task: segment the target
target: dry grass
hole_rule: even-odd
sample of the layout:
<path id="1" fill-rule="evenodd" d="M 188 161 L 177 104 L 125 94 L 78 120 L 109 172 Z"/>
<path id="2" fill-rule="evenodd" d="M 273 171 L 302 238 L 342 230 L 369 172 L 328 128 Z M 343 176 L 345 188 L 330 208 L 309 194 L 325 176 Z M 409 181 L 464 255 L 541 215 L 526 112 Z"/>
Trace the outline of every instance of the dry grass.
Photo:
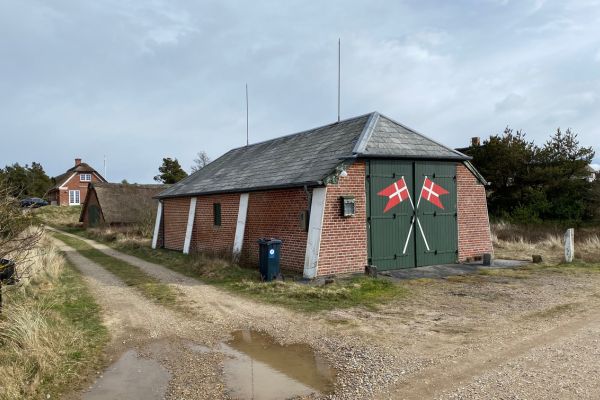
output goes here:
<path id="1" fill-rule="evenodd" d="M 545 263 L 556 264 L 561 263 L 564 259 L 564 249 L 563 238 L 564 232 L 561 233 L 557 227 L 531 226 L 519 226 L 502 222 L 492 225 L 492 236 L 496 258 L 531 260 L 533 254 L 542 255 Z M 575 258 L 585 262 L 594 263 L 600 262 L 600 228 L 575 228 Z"/>
<path id="2" fill-rule="evenodd" d="M 4 305 L 0 321 L 0 399 L 18 399 L 55 397 L 73 385 L 77 384 L 87 372 L 91 361 L 98 360 L 99 352 L 106 338 L 106 332 L 100 323 L 99 310 L 88 292 L 79 275 L 66 262 L 54 246 L 44 239 L 40 246 L 33 251 L 31 273 L 29 277 L 24 279 L 18 287 L 4 287 Z"/>
<path id="3" fill-rule="evenodd" d="M 138 248 L 139 247 L 150 247 L 151 241 L 151 237 L 145 236 L 144 230 L 134 226 L 121 227 L 88 228 L 86 231 L 86 237 L 106 243 L 113 243 L 120 247 Z"/>
<path id="4" fill-rule="evenodd" d="M 79 219 L 81 212 L 81 206 L 47 206 L 36 209 L 33 209 L 32 212 L 35 218 L 42 223 L 51 225 L 66 227 L 74 227 L 79 226 Z"/>
<path id="5" fill-rule="evenodd" d="M 88 228 L 85 231 L 87 237 L 107 243 L 114 243 L 120 246 L 130 247 L 137 248 L 135 247 L 145 246 L 149 247 L 153 230 L 153 222 L 146 218 L 142 222 L 137 225 L 115 226 L 106 226 L 95 228 Z M 81 211 L 81 206 L 48 206 L 33 210 L 35 218 L 40 222 L 73 233 L 80 233 L 83 229 L 79 219 Z"/>

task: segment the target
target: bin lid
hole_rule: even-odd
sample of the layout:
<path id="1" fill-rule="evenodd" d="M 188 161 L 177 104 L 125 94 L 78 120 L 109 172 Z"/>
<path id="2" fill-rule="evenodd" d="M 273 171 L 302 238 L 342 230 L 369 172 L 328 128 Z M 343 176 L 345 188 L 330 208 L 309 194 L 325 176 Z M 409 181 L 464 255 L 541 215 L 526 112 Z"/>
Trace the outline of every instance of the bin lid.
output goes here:
<path id="1" fill-rule="evenodd" d="M 260 238 L 258 241 L 259 244 L 271 245 L 274 244 L 281 244 L 282 242 L 281 240 L 274 238 Z"/>

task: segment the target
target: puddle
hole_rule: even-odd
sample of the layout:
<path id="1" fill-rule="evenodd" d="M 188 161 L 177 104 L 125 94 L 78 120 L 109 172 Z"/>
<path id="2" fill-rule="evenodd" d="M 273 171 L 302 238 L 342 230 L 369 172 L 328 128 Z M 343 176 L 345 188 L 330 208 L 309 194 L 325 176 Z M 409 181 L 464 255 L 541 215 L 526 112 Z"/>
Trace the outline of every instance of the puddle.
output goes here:
<path id="1" fill-rule="evenodd" d="M 325 359 L 315 354 L 313 350 L 307 345 L 299 344 L 284 346 L 277 344 L 270 336 L 252 331 L 245 330 L 233 332 L 233 340 L 221 345 L 220 350 L 230 356 L 224 363 L 224 379 L 232 397 L 238 399 L 250 399 L 259 400 L 282 399 L 314 393 L 326 394 L 332 392 L 335 379 L 335 370 L 330 367 Z"/>
<path id="2" fill-rule="evenodd" d="M 169 372 L 157 362 L 149 359 L 139 358 L 137 354 L 134 350 L 129 350 L 120 357 L 120 359 L 110 366 L 88 392 L 84 393 L 83 399 L 90 400 L 127 399 L 133 400 L 138 399 L 142 400 L 163 399 L 165 395 L 170 376 Z"/>

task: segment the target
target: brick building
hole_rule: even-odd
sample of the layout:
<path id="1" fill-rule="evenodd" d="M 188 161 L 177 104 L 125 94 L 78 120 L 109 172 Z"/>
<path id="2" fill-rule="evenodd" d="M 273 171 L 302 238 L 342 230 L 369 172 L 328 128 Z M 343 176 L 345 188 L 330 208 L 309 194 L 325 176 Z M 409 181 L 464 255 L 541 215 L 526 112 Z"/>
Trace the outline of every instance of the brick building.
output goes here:
<path id="1" fill-rule="evenodd" d="M 96 170 L 86 163 L 82 162 L 81 158 L 76 158 L 74 166 L 68 169 L 65 173 L 53 178 L 54 186 L 48 192 L 47 198 L 50 204 L 63 206 L 70 205 L 80 205 L 86 197 L 89 183 L 107 182 Z"/>
<path id="2" fill-rule="evenodd" d="M 478 258 L 492 250 L 485 191 L 485 181 L 470 163 L 468 156 L 440 144 L 376 112 L 295 134 L 235 149 L 158 195 L 159 202 L 152 246 L 186 252 L 197 251 L 230 254 L 252 264 L 258 264 L 258 238 L 272 237 L 282 239 L 281 268 L 297 271 L 308 278 L 339 273 L 361 272 L 367 264 L 384 270 L 459 262 Z"/>

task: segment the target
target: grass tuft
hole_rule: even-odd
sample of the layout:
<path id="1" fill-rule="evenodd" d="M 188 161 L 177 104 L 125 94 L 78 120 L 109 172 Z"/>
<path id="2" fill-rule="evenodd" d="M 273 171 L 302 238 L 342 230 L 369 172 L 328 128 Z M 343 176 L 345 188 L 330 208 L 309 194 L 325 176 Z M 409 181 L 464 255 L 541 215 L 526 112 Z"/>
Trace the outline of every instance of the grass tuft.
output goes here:
<path id="1" fill-rule="evenodd" d="M 531 261 L 533 254 L 541 255 L 547 264 L 560 264 L 564 259 L 563 229 L 555 226 L 535 225 L 537 226 L 516 225 L 504 222 L 499 222 L 492 225 L 492 232 L 495 254 L 497 258 L 514 258 Z M 600 229 L 597 227 L 575 228 L 575 256 L 579 259 L 589 263 L 600 262 Z"/>
<path id="2" fill-rule="evenodd" d="M 352 278 L 340 279 L 334 283 L 321 286 L 316 286 L 304 283 L 279 281 L 265 283 L 245 280 L 240 282 L 229 284 L 232 289 L 243 294 L 249 295 L 260 300 L 285 306 L 302 311 L 316 311 L 361 306 L 372 308 L 380 304 L 403 297 L 408 293 L 407 289 L 389 280 L 383 279 L 375 279 L 367 277 L 356 277 Z"/>
<path id="3" fill-rule="evenodd" d="M 0 399 L 16 399 L 55 398 L 81 384 L 90 372 L 102 363 L 101 352 L 108 339 L 107 329 L 101 323 L 100 310 L 81 277 L 74 267 L 65 260 L 51 244 L 44 242 L 33 258 L 32 275 L 18 287 L 4 287 L 4 304 L 0 321 Z"/>
<path id="4" fill-rule="evenodd" d="M 68 227 L 76 227 L 80 225 L 79 220 L 82 207 L 78 205 L 74 206 L 47 206 L 38 208 L 32 210 L 34 217 L 41 223 L 53 226 Z"/>

